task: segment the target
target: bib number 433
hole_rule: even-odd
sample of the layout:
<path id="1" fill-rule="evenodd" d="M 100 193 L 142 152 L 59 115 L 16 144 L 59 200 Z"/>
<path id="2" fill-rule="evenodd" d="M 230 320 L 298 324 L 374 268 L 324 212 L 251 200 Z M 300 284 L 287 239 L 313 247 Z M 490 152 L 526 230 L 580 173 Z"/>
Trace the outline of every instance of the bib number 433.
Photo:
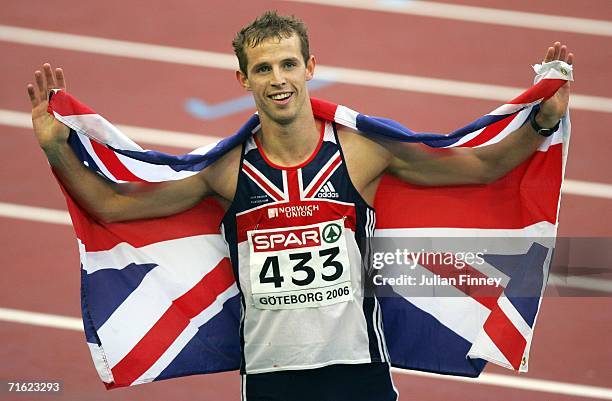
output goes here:
<path id="1" fill-rule="evenodd" d="M 293 267 L 293 274 L 291 278 L 292 283 L 298 286 L 306 286 L 312 283 L 315 279 L 317 274 L 314 268 L 306 264 L 312 260 L 312 252 L 301 252 L 299 253 L 293 253 L 289 255 L 289 260 L 298 262 Z M 324 249 L 318 252 L 319 257 L 327 257 L 322 265 L 321 277 L 324 281 L 333 282 L 342 276 L 344 268 L 342 264 L 335 259 L 339 254 L 340 250 L 337 246 L 332 248 Z M 285 279 L 280 273 L 279 260 L 279 256 L 276 255 L 267 257 L 259 275 L 260 283 L 273 283 L 276 288 L 281 287 Z M 333 272 L 327 275 L 324 270 L 327 266 L 333 268 Z M 302 279 L 296 278 L 300 272 L 304 272 L 306 276 Z"/>
<path id="2" fill-rule="evenodd" d="M 249 233 L 251 287 L 254 307 L 264 309 L 291 309 L 329 305 L 350 300 L 352 296 L 349 261 L 343 224 L 340 220 L 307 226 L 267 231 L 254 231 Z"/>

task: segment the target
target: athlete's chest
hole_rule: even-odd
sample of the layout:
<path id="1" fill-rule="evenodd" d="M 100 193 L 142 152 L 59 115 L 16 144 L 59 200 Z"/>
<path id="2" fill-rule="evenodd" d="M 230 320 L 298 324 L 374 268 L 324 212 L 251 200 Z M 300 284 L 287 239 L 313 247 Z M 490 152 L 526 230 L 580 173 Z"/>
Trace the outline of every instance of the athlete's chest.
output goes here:
<path id="1" fill-rule="evenodd" d="M 339 146 L 334 142 L 324 142 L 308 162 L 294 168 L 278 168 L 271 166 L 257 149 L 249 149 L 247 145 L 241 167 L 234 203 L 238 231 L 264 227 L 269 228 L 304 225 L 308 223 L 344 219 L 349 225 L 354 219 L 357 194 L 351 183 Z"/>
<path id="2" fill-rule="evenodd" d="M 356 237 L 361 232 L 367 207 L 351 182 L 340 148 L 334 140 L 335 134 L 330 140 L 324 141 L 308 161 L 292 168 L 280 168 L 271 164 L 253 143 L 246 143 L 236 193 L 230 215 L 236 249 L 234 263 L 240 282 L 240 286 L 247 303 L 257 309 L 278 309 L 313 308 L 347 302 L 352 299 L 359 286 L 352 281 L 358 280 L 359 254 Z"/>

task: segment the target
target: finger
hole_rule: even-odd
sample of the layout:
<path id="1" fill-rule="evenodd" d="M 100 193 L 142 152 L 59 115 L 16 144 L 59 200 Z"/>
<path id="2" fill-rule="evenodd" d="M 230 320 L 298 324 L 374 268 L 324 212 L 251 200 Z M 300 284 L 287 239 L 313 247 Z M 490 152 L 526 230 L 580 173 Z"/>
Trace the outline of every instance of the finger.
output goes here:
<path id="1" fill-rule="evenodd" d="M 56 88 L 55 80 L 53 74 L 51 66 L 48 62 L 43 65 L 43 69 L 47 87 L 48 91 L 49 90 Z"/>
<path id="2" fill-rule="evenodd" d="M 33 108 L 37 106 L 39 104 L 38 99 L 34 85 L 30 84 L 28 84 L 27 87 L 27 91 Z"/>
<path id="3" fill-rule="evenodd" d="M 42 72 L 37 70 L 36 72 L 35 70 L 35 80 L 37 85 L 38 91 L 38 95 L 39 101 L 43 101 L 46 97 L 47 93 L 47 89 L 44 78 Z"/>
<path id="4" fill-rule="evenodd" d="M 574 54 L 570 52 L 567 56 L 567 63 L 571 65 L 572 65 L 574 61 Z"/>
<path id="5" fill-rule="evenodd" d="M 547 50 L 547 51 L 544 58 L 544 62 L 549 62 L 553 60 L 554 53 L 554 49 L 553 47 L 549 47 Z"/>
<path id="6" fill-rule="evenodd" d="M 561 43 L 559 42 L 555 42 L 554 45 L 554 53 L 553 60 L 559 60 L 560 53 L 561 49 Z"/>
<path id="7" fill-rule="evenodd" d="M 562 45 L 560 49 L 559 60 L 564 61 L 566 61 L 567 49 L 568 48 L 564 45 Z"/>
<path id="8" fill-rule="evenodd" d="M 55 76 L 57 87 L 61 89 L 65 89 L 66 87 L 65 78 L 63 72 L 64 71 L 60 68 L 56 68 L 55 71 Z"/>

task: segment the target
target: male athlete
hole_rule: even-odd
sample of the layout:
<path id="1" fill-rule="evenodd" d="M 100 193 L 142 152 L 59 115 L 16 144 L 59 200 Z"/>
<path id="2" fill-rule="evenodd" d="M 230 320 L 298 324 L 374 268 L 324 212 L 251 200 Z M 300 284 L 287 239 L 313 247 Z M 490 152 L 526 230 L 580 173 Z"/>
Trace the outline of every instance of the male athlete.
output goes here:
<path id="1" fill-rule="evenodd" d="M 569 103 L 569 83 L 542 104 L 527 123 L 500 142 L 486 147 L 433 150 L 421 145 L 382 142 L 314 118 L 306 84 L 314 75 L 316 60 L 309 52 L 306 28 L 300 20 L 267 12 L 240 31 L 232 42 L 241 68 L 235 73 L 239 84 L 253 94 L 261 124 L 254 136 L 199 173 L 183 180 L 136 187 L 126 184 L 112 185 L 82 166 L 67 144 L 69 129 L 47 113 L 49 90 L 66 87 L 63 72 L 44 63 L 42 71 L 35 71 L 35 85 L 28 85 L 35 134 L 53 169 L 74 199 L 102 223 L 167 216 L 191 208 L 209 196 L 217 196 L 226 211 L 221 227 L 229 248 L 231 261 L 242 296 L 242 319 L 241 326 L 243 399 L 267 401 L 309 400 L 314 401 L 392 401 L 399 397 L 392 384 L 377 298 L 364 296 L 360 240 L 372 234 L 375 225 L 374 198 L 381 175 L 386 171 L 414 184 L 433 186 L 489 183 L 501 177 L 528 158 L 557 126 Z M 572 64 L 574 56 L 557 41 L 546 53 L 544 61 L 562 60 Z"/>

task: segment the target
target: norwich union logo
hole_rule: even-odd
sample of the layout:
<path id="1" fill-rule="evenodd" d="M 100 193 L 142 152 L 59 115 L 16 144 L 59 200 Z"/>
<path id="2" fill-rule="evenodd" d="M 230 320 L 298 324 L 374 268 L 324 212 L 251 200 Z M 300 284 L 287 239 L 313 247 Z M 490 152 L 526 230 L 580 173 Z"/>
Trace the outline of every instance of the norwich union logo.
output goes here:
<path id="1" fill-rule="evenodd" d="M 322 233 L 322 237 L 325 242 L 329 243 L 333 243 L 337 241 L 340 237 L 342 232 L 342 230 L 341 226 L 335 223 L 331 223 L 329 224 L 323 228 Z"/>

